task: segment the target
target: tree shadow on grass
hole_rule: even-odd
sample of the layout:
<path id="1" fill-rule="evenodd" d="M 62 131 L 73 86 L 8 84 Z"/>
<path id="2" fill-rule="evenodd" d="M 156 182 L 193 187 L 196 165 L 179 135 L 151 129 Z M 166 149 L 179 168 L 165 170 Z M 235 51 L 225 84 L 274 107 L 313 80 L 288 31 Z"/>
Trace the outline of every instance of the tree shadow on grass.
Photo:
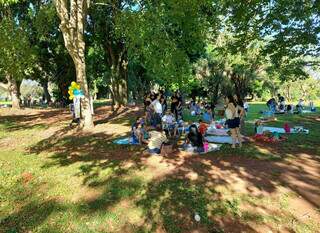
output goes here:
<path id="1" fill-rule="evenodd" d="M 45 222 L 48 217 L 54 212 L 58 209 L 58 210 L 62 211 L 62 206 L 55 200 L 47 200 L 45 201 L 34 201 L 30 202 L 17 211 L 12 214 L 5 217 L 1 220 L 0 225 L 1 225 L 0 230 L 4 232 L 27 232 L 31 231 L 36 228 L 44 222 Z"/>
<path id="2" fill-rule="evenodd" d="M 49 109 L 51 110 L 41 110 L 35 111 L 31 113 L 27 113 L 23 111 L 21 111 L 14 115 L 0 115 L 0 121 L 4 129 L 8 131 L 15 131 L 33 129 L 46 129 L 55 124 L 66 120 L 70 118 L 70 114 L 64 110 L 55 110 Z"/>
<path id="3" fill-rule="evenodd" d="M 75 176 L 84 177 L 84 184 L 89 184 L 94 185 L 93 180 L 94 182 L 99 175 L 99 171 L 101 171 L 109 168 L 115 171 L 118 175 L 123 174 L 129 170 L 127 169 L 122 169 L 120 165 L 129 161 L 134 162 L 145 148 L 138 146 L 115 145 L 112 141 L 114 139 L 112 135 L 104 133 L 84 133 L 82 132 L 74 134 L 70 134 L 68 126 L 57 131 L 51 136 L 28 148 L 30 153 L 40 154 L 43 152 L 49 153 L 49 161 L 43 165 L 43 168 L 66 166 L 79 162 L 84 163 L 79 167 L 79 171 Z"/>
<path id="4" fill-rule="evenodd" d="M 138 230 L 155 232 L 158 228 L 168 232 L 190 232 L 194 229 L 202 229 L 197 232 L 219 232 L 219 229 L 232 229 L 232 232 L 257 232 L 246 221 L 238 216 L 239 204 L 235 199 L 225 199 L 222 194 L 215 190 L 217 186 L 223 186 L 234 187 L 241 179 L 242 183 L 242 190 L 254 197 L 276 193 L 279 186 L 287 188 L 298 194 L 313 206 L 319 208 L 319 193 L 316 188 L 320 187 L 319 178 L 316 173 L 320 173 L 319 160 L 314 156 L 313 151 L 309 151 L 306 158 L 299 149 L 289 150 L 288 148 L 271 145 L 248 145 L 243 149 L 235 151 L 226 149 L 222 152 L 215 152 L 204 155 L 184 155 L 179 152 L 159 157 L 142 154 L 143 147 L 135 146 L 120 146 L 112 144 L 112 135 L 101 133 L 66 134 L 68 129 L 63 129 L 49 138 L 44 140 L 31 148 L 31 153 L 49 152 L 51 161 L 43 166 L 43 169 L 54 166 L 67 166 L 79 162 L 84 162 L 75 175 L 84 178 L 84 184 L 92 188 L 102 188 L 102 193 L 93 199 L 85 201 L 82 204 L 89 213 L 102 212 L 116 205 L 123 200 L 127 199 L 133 201 L 135 205 L 143 210 L 144 228 L 140 223 L 134 228 Z M 161 175 L 154 174 L 154 178 L 146 183 L 142 180 L 136 179 L 130 175 L 128 171 L 149 168 L 149 172 L 158 173 L 157 167 L 153 170 L 147 162 L 154 158 L 159 158 L 155 166 L 168 167 Z M 112 169 L 112 175 L 101 179 L 99 172 L 108 169 Z M 194 222 L 193 217 L 195 212 L 199 213 L 202 219 L 200 223 Z M 296 163 L 282 159 L 295 155 Z M 259 219 L 253 211 L 246 216 L 256 216 L 255 219 Z M 133 163 L 132 167 L 127 167 L 127 163 Z M 297 145 L 303 145 L 303 139 Z M 270 159 L 263 160 L 263 155 Z M 233 192 L 237 192 L 236 186 Z M 314 168 L 310 169 L 311 164 Z"/>
<path id="5" fill-rule="evenodd" d="M 43 191 L 45 188 L 46 184 L 38 180 L 34 180 L 34 177 L 30 176 L 29 179 L 21 178 L 16 181 L 10 188 L 4 188 L 1 190 L 5 195 L 1 199 L 5 200 L 3 207 L 10 203 L 10 207 L 11 211 L 0 215 L 0 232 L 30 232 L 36 229 L 43 224 L 45 225 L 47 220 L 53 214 L 62 211 L 66 210 L 65 206 L 62 204 L 58 198 L 50 197 L 46 197 L 46 195 Z"/>
<path id="6" fill-rule="evenodd" d="M 116 111 L 111 111 L 111 107 L 105 107 L 97 109 L 95 113 L 95 119 L 94 124 L 96 125 L 108 123 L 117 124 L 121 124 L 129 126 L 133 123 L 136 118 L 137 117 L 145 115 L 140 105 L 136 107 L 125 107 L 114 110 Z"/>

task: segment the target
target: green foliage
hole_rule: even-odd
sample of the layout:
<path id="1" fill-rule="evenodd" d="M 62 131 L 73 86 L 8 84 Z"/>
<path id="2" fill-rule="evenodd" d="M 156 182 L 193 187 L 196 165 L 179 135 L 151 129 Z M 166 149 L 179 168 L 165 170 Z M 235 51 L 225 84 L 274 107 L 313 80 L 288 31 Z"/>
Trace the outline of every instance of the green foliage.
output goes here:
<path id="1" fill-rule="evenodd" d="M 173 1 L 164 0 L 156 2 L 146 1 L 143 6 L 135 10 L 125 12 L 117 18 L 118 27 L 116 32 L 118 36 L 124 36 L 127 43 L 129 58 L 136 58 L 141 62 L 152 79 L 163 84 L 177 85 L 180 87 L 188 85 L 188 81 L 191 75 L 191 63 L 204 52 L 206 38 L 209 25 L 206 16 L 201 9 L 207 6 L 207 1 Z"/>
<path id="2" fill-rule="evenodd" d="M 4 18 L 0 22 L 0 79 L 5 77 L 6 73 L 7 74 L 16 79 L 21 81 L 25 75 L 30 74 L 32 70 L 32 66 L 34 63 L 36 58 L 33 50 L 31 47 L 26 34 L 23 30 L 21 26 L 17 25 L 12 17 L 9 16 Z"/>

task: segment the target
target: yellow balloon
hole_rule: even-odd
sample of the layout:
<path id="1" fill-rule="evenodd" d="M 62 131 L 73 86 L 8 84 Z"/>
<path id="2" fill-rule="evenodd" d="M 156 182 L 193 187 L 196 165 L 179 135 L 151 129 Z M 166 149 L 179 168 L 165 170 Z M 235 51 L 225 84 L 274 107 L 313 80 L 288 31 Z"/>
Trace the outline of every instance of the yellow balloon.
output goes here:
<path id="1" fill-rule="evenodd" d="M 71 89 L 68 91 L 69 95 L 72 95 L 73 94 L 73 90 Z"/>
<path id="2" fill-rule="evenodd" d="M 79 84 L 76 84 L 76 89 L 80 90 L 80 88 L 81 88 Z"/>
<path id="3" fill-rule="evenodd" d="M 77 83 L 73 81 L 71 83 L 71 87 L 74 88 L 77 86 Z"/>
<path id="4" fill-rule="evenodd" d="M 74 96 L 70 96 L 69 99 L 69 100 L 73 100 Z"/>

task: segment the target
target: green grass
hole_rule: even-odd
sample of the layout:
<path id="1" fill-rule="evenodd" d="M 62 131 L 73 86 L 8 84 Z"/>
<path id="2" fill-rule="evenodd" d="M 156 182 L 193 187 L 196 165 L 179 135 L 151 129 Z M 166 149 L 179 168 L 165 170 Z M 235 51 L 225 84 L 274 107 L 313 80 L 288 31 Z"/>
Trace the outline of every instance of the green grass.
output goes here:
<path id="1" fill-rule="evenodd" d="M 52 126 L 34 123 L 27 126 L 8 117 L 0 121 L 0 141 L 1 145 L 0 160 L 0 232 L 149 232 L 163 231 L 176 233 L 189 232 L 193 229 L 202 229 L 202 232 L 223 232 L 223 225 L 219 224 L 219 219 L 226 224 L 231 222 L 248 231 L 253 227 L 249 224 L 268 225 L 276 229 L 280 226 L 285 226 L 296 232 L 317 232 L 316 223 L 310 221 L 300 222 L 290 213 L 290 200 L 296 194 L 286 193 L 276 197 L 258 196 L 233 192 L 228 185 L 226 177 L 212 178 L 210 171 L 218 162 L 214 161 L 207 165 L 200 161 L 186 160 L 181 166 L 162 176 L 156 168 L 144 163 L 143 148 L 131 146 L 120 146 L 112 144 L 113 136 L 102 133 L 84 134 L 70 134 L 68 129 L 62 129 L 48 138 L 41 135 Z M 309 135 L 290 135 L 288 141 L 281 144 L 280 149 L 267 146 L 267 150 L 262 150 L 254 144 L 245 145 L 243 149 L 235 151 L 224 145 L 220 151 L 203 156 L 203 161 L 210 161 L 210 158 L 232 158 L 240 156 L 256 160 L 266 160 L 271 163 L 275 160 L 282 160 L 303 152 L 319 156 L 319 146 L 320 128 L 319 123 L 303 116 L 294 115 L 292 116 L 279 116 L 279 121 L 271 124 L 281 127 L 286 121 L 293 125 L 302 124 L 311 130 Z M 259 117 L 258 113 L 265 105 L 252 103 L 248 120 L 251 121 Z M 253 176 L 260 173 L 252 173 L 247 182 L 251 182 L 252 187 L 263 189 L 263 184 Z M 275 170 L 270 172 L 273 180 L 268 182 L 275 193 L 277 179 L 281 174 Z M 274 207 L 279 212 L 257 212 L 254 206 Z M 253 124 L 247 123 L 245 128 L 249 135 L 253 135 Z M 238 167 L 221 165 L 223 170 L 237 171 Z M 202 217 L 199 223 L 192 220 L 196 211 Z M 190 172 L 196 173 L 199 179 L 187 179 Z M 174 165 L 174 155 L 170 158 Z M 122 119 L 126 122 L 133 119 Z M 249 209 L 242 206 L 252 206 Z"/>
<path id="2" fill-rule="evenodd" d="M 12 102 L 10 101 L 0 101 L 0 105 L 11 105 Z"/>

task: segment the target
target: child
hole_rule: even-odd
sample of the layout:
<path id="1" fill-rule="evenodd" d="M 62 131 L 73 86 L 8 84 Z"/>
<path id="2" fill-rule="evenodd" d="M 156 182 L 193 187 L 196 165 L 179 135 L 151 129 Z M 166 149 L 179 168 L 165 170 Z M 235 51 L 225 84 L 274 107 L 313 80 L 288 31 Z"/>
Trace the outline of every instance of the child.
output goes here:
<path id="1" fill-rule="evenodd" d="M 70 104 L 69 107 L 70 107 L 70 111 L 72 115 L 72 120 L 70 124 L 69 123 L 70 128 L 74 122 L 75 123 L 78 125 L 80 124 L 80 118 L 76 116 L 74 105 L 75 104 Z"/>
<path id="2" fill-rule="evenodd" d="M 206 133 L 208 127 L 209 126 L 200 119 L 199 120 L 199 124 L 198 129 L 201 135 L 204 136 Z"/>

